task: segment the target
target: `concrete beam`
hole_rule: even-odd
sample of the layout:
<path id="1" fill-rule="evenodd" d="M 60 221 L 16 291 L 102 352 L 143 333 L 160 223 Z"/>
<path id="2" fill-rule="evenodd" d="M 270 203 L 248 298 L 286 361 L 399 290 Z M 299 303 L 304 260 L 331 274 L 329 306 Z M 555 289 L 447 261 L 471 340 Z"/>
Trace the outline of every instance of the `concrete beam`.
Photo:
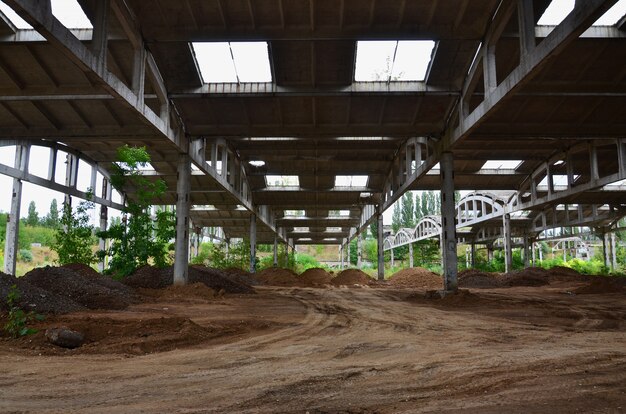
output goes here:
<path id="1" fill-rule="evenodd" d="M 175 250 L 174 273 L 174 284 L 183 285 L 188 283 L 189 245 L 189 216 L 190 202 L 189 198 L 191 163 L 189 156 L 186 154 L 180 154 L 178 162 L 177 203 L 176 206 L 176 229 Z"/>
<path id="2" fill-rule="evenodd" d="M 454 175 L 453 158 L 452 153 L 447 152 L 442 154 L 440 163 L 441 167 L 441 180 L 442 184 L 441 199 L 441 206 L 442 254 L 444 277 L 444 285 L 443 287 L 445 291 L 455 291 L 458 289 L 457 272 L 457 253 L 456 249 L 457 245 L 456 232 L 454 190 Z"/>
<path id="3" fill-rule="evenodd" d="M 11 197 L 11 211 L 7 218 L 6 229 L 4 253 L 4 272 L 10 275 L 15 275 L 16 269 L 18 249 L 19 229 L 19 224 L 22 190 L 22 181 L 14 177 L 13 181 Z M 29 159 L 29 146 L 17 146 L 15 156 L 14 165 L 16 169 L 27 172 Z"/>

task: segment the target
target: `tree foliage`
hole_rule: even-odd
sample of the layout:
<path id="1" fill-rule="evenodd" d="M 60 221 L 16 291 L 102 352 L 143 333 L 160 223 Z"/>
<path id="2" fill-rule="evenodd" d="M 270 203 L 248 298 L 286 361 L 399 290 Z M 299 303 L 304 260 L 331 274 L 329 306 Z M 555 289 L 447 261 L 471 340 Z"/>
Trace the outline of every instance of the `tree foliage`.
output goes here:
<path id="1" fill-rule="evenodd" d="M 58 264 L 63 265 L 73 263 L 80 263 L 88 265 L 93 263 L 97 260 L 92 250 L 94 242 L 93 237 L 93 227 L 89 224 L 90 220 L 89 211 L 95 207 L 94 203 L 90 201 L 91 193 L 89 190 L 88 194 L 89 200 L 79 202 L 75 212 L 69 203 L 64 203 L 62 216 L 60 221 L 60 225 L 55 234 L 55 239 L 50 248 L 58 253 Z"/>
<path id="2" fill-rule="evenodd" d="M 36 209 L 36 205 L 34 201 L 30 201 L 28 208 L 28 211 L 26 220 L 26 224 L 29 226 L 33 227 L 38 225 L 39 224 L 39 220 L 38 213 Z"/>
<path id="3" fill-rule="evenodd" d="M 166 191 L 166 183 L 162 180 L 149 180 L 141 174 L 140 170 L 150 162 L 150 157 L 144 147 L 131 147 L 125 145 L 117 149 L 117 162 L 112 165 L 111 185 L 119 192 L 133 188 L 133 197 L 126 199 L 122 220 L 116 224 L 112 224 L 107 231 L 97 233 L 99 237 L 111 239 L 109 250 L 99 252 L 100 257 L 110 256 L 108 272 L 117 277 L 124 277 L 134 272 L 137 268 L 147 264 L 151 261 L 156 267 L 163 267 L 171 263 L 168 252 L 172 240 L 175 236 L 175 218 L 172 212 L 166 211 L 156 211 L 153 217 L 150 213 L 153 201 Z"/>

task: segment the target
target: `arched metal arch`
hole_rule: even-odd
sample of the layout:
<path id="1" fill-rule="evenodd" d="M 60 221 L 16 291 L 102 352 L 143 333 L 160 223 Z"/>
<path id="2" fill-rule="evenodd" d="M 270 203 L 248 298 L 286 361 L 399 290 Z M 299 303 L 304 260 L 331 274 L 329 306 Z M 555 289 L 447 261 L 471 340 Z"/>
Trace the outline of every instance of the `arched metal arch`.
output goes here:
<path id="1" fill-rule="evenodd" d="M 473 192 L 462 198 L 457 204 L 456 208 L 457 228 L 469 226 L 497 217 L 501 217 L 506 209 L 507 203 L 506 198 L 491 193 Z"/>
<path id="2" fill-rule="evenodd" d="M 401 229 L 394 235 L 387 236 L 382 244 L 385 251 L 391 249 L 429 238 L 441 236 L 441 220 L 439 216 L 424 216 L 413 229 Z"/>

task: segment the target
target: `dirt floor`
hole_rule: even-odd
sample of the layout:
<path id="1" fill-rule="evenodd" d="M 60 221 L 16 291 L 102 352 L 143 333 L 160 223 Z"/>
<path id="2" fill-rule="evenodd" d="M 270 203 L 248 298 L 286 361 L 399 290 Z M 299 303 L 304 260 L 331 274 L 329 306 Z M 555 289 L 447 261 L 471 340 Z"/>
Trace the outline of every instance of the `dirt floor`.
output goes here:
<path id="1" fill-rule="evenodd" d="M 0 413 L 55 412 L 283 413 L 388 413 L 403 412 L 490 413 L 617 413 L 626 411 L 626 298 L 622 285 L 578 277 L 551 277 L 549 285 L 462 289 L 458 295 L 432 300 L 424 288 L 407 288 L 406 271 L 400 287 L 389 284 L 326 285 L 322 287 L 254 286 L 255 294 L 234 294 L 219 292 L 200 283 L 184 287 L 136 290 L 142 299 L 123 310 L 86 310 L 50 316 L 39 325 L 41 332 L 21 339 L 0 338 Z M 84 332 L 87 344 L 71 351 L 48 344 L 42 331 L 51 326 L 64 326 Z M 434 277 L 420 270 L 416 273 L 430 280 Z"/>

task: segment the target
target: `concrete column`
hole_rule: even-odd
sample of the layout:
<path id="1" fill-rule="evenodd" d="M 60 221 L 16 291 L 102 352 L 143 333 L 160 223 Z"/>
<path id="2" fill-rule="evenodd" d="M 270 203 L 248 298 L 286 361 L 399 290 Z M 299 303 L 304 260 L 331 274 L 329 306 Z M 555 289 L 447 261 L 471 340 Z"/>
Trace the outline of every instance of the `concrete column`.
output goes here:
<path id="1" fill-rule="evenodd" d="M 362 235 L 360 232 L 357 237 L 357 268 L 361 269 L 362 265 Z"/>
<path id="2" fill-rule="evenodd" d="M 274 238 L 273 257 L 273 267 L 277 267 L 278 265 L 278 237 L 276 234 Z"/>
<path id="3" fill-rule="evenodd" d="M 395 266 L 394 253 L 394 248 L 390 249 L 390 265 L 392 269 Z"/>
<path id="4" fill-rule="evenodd" d="M 487 246 L 487 258 L 488 262 L 489 262 L 493 261 L 494 257 L 493 256 L 493 247 L 491 246 Z"/>
<path id="5" fill-rule="evenodd" d="M 256 238 L 257 234 L 256 223 L 256 215 L 252 214 L 250 217 L 250 273 L 256 273 Z"/>
<path id="6" fill-rule="evenodd" d="M 470 246 L 471 254 L 471 258 L 470 263 L 472 268 L 475 268 L 476 266 L 476 248 L 475 243 L 471 243 Z"/>
<path id="7" fill-rule="evenodd" d="M 542 248 L 540 245 L 539 250 L 539 258 L 540 264 L 543 260 L 543 255 Z"/>
<path id="8" fill-rule="evenodd" d="M 608 247 L 609 243 L 608 238 L 608 233 L 607 233 L 603 231 L 602 240 L 602 245 L 604 262 L 604 266 L 608 268 L 609 266 L 609 251 Z"/>
<path id="9" fill-rule="evenodd" d="M 289 263 L 289 245 L 288 241 L 285 245 L 285 266 L 288 267 Z"/>
<path id="10" fill-rule="evenodd" d="M 351 265 L 351 254 L 350 243 L 348 240 L 346 245 L 347 257 L 347 267 L 349 268 Z"/>
<path id="11" fill-rule="evenodd" d="M 231 238 L 225 238 L 225 254 L 227 260 L 229 257 L 230 239 Z"/>
<path id="12" fill-rule="evenodd" d="M 102 204 L 100 207 L 100 223 L 99 228 L 101 232 L 106 231 L 108 224 L 108 208 Z M 104 199 L 108 199 L 108 182 L 105 178 L 102 181 L 101 197 Z M 106 255 L 98 264 L 98 271 L 103 272 L 106 266 Z M 99 250 L 102 251 L 106 250 L 106 239 L 100 237 L 99 242 Z"/>
<path id="13" fill-rule="evenodd" d="M 617 269 L 617 265 L 616 242 L 616 237 L 614 232 L 612 232 L 611 235 L 611 266 L 612 270 L 616 270 Z"/>
<path id="14" fill-rule="evenodd" d="M 384 232 L 383 225 L 383 216 L 382 211 L 380 208 L 377 212 L 378 229 L 377 240 L 378 271 L 378 280 L 384 280 L 384 261 L 383 240 L 383 236 Z"/>
<path id="15" fill-rule="evenodd" d="M 195 227 L 196 242 L 195 246 L 196 248 L 195 253 L 195 257 L 198 257 L 200 253 L 201 242 L 202 238 L 202 227 L 197 227 L 199 226 Z"/>
<path id="16" fill-rule="evenodd" d="M 189 236 L 189 225 L 190 191 L 191 163 L 188 154 L 180 154 L 178 162 L 177 186 L 176 223 L 175 255 L 173 279 L 174 284 L 181 285 L 187 284 L 188 280 L 189 248 L 188 242 Z"/>
<path id="17" fill-rule="evenodd" d="M 529 240 L 528 236 L 524 236 L 524 248 L 523 253 L 524 267 L 530 267 L 530 251 Z"/>
<path id="18" fill-rule="evenodd" d="M 343 245 L 340 245 L 339 249 L 340 263 L 340 269 L 343 270 L 344 268 L 344 250 Z"/>
<path id="19" fill-rule="evenodd" d="M 531 245 L 532 261 L 532 265 L 535 266 L 536 266 L 536 247 L 534 242 L 532 242 Z"/>
<path id="20" fill-rule="evenodd" d="M 441 194 L 441 209 L 442 231 L 442 253 L 444 277 L 444 291 L 455 291 L 458 289 L 457 272 L 457 247 L 456 232 L 455 213 L 453 157 L 451 152 L 444 152 L 440 160 Z"/>
<path id="21" fill-rule="evenodd" d="M 510 214 L 503 214 L 503 233 L 505 265 L 505 272 L 510 272 L 512 269 L 512 258 L 511 235 L 510 218 Z"/>
<path id="22" fill-rule="evenodd" d="M 409 243 L 409 267 L 412 268 L 414 267 L 413 248 L 413 244 L 411 243 Z"/>
<path id="23" fill-rule="evenodd" d="M 19 229 L 19 222 L 22 192 L 22 181 L 14 178 L 13 181 L 11 197 L 11 208 L 10 213 L 7 218 L 4 253 L 4 272 L 10 275 L 15 275 L 18 249 Z M 28 168 L 29 148 L 25 146 L 17 145 L 15 154 L 14 167 L 22 171 L 27 172 Z"/>

